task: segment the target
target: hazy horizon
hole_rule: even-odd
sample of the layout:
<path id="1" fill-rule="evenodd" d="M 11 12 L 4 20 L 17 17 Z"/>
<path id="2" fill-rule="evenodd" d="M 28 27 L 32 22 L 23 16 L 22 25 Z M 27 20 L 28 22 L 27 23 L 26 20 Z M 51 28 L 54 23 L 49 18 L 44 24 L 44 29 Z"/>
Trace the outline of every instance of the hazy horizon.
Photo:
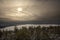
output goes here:
<path id="1" fill-rule="evenodd" d="M 60 24 L 60 0 L 0 0 L 0 27 L 7 26 L 15 25 L 20 24 Z"/>

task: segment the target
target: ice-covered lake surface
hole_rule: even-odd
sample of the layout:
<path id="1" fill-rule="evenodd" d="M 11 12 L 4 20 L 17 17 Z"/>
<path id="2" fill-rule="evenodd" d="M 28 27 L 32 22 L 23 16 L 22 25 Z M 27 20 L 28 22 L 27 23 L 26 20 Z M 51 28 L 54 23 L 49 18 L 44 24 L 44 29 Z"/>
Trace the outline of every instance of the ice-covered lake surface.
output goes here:
<path id="1" fill-rule="evenodd" d="M 44 27 L 55 26 L 60 26 L 59 24 L 21 24 L 23 25 L 18 25 L 6 27 L 1 29 L 2 30 L 14 30 L 15 26 L 19 29 L 23 27 L 27 27 L 27 28 L 31 27 L 35 27 L 39 26 Z"/>

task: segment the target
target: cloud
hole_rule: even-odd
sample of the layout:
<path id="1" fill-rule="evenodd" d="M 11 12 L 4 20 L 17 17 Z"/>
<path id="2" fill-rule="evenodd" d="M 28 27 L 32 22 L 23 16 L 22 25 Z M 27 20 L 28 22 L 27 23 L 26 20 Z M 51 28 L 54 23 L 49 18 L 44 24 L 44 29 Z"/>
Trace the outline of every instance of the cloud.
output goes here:
<path id="1" fill-rule="evenodd" d="M 53 22 L 60 20 L 60 8 L 59 10 L 60 6 L 59 8 L 60 4 L 60 1 L 58 0 L 52 1 L 48 0 L 50 1 L 44 0 L 40 1 L 42 0 L 30 0 L 32 1 L 28 0 L 29 1 L 19 0 L 18 1 L 16 0 L 11 1 L 13 0 L 0 0 L 0 20 L 6 21 L 4 20 L 13 21 L 45 21 L 49 22 L 50 21 L 55 21 Z M 16 9 L 20 7 L 24 8 L 23 9 L 23 13 L 22 11 L 19 15 L 18 13 Z M 24 16 L 22 15 L 21 17 L 21 13 L 25 15 Z M 17 13 L 18 15 L 16 15 Z"/>

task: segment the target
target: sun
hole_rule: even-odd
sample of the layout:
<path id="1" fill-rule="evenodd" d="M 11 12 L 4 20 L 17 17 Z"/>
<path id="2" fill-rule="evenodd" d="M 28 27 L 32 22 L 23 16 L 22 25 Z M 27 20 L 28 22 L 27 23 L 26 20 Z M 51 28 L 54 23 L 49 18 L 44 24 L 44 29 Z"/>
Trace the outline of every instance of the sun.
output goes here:
<path id="1" fill-rule="evenodd" d="M 19 7 L 18 9 L 17 7 L 17 12 L 15 16 L 21 17 L 25 15 L 25 14 L 21 12 L 23 12 L 23 8 Z"/>
<path id="2" fill-rule="evenodd" d="M 19 12 L 24 10 L 21 8 L 17 8 L 18 13 Z"/>

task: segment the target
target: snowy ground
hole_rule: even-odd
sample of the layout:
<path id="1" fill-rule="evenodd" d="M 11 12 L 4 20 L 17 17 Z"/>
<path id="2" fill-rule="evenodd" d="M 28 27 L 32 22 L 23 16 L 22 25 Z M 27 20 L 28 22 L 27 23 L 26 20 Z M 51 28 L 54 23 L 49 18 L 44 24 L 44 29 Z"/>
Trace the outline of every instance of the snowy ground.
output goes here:
<path id="1" fill-rule="evenodd" d="M 17 28 L 19 29 L 23 27 L 28 27 L 26 28 L 31 27 L 35 27 L 39 26 L 43 27 L 44 25 L 44 27 L 55 26 L 60 26 L 60 25 L 56 24 L 25 24 L 23 25 L 16 25 Z M 9 30 L 7 31 L 11 30 L 14 30 L 15 26 L 10 26 L 8 27 L 3 28 L 0 30 Z"/>

